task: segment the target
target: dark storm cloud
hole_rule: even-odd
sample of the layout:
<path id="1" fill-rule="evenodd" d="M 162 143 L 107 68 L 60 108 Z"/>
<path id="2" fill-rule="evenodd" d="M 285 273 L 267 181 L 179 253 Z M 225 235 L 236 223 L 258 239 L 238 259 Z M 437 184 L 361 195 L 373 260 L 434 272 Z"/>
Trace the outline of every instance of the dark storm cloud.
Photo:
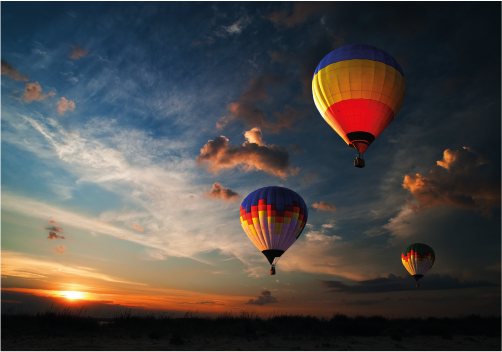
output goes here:
<path id="1" fill-rule="evenodd" d="M 23 81 L 27 82 L 29 79 L 27 74 L 22 74 L 17 71 L 12 65 L 7 62 L 3 60 L 1 60 L 1 75 L 5 75 L 10 78 L 19 81 Z"/>
<path id="2" fill-rule="evenodd" d="M 270 303 L 276 303 L 278 299 L 272 296 L 270 291 L 266 290 L 262 290 L 260 297 L 259 295 L 255 301 L 255 299 L 251 299 L 245 304 L 258 305 L 262 305 Z"/>
<path id="3" fill-rule="evenodd" d="M 443 160 L 437 161 L 437 165 L 432 168 L 428 175 L 406 175 L 402 186 L 411 192 L 418 204 L 418 205 L 411 204 L 412 209 L 417 211 L 440 206 L 448 206 L 475 210 L 480 211 L 486 216 L 491 216 L 494 209 L 501 206 L 501 195 L 500 174 L 488 157 L 468 147 L 464 147 L 464 149 L 456 150 L 445 149 Z"/>
<path id="4" fill-rule="evenodd" d="M 56 232 L 51 231 L 50 230 L 49 235 L 47 238 L 48 240 L 61 239 L 67 239 L 63 236 L 60 236 L 55 233 Z"/>
<path id="5" fill-rule="evenodd" d="M 210 191 L 205 193 L 205 196 L 208 197 L 217 199 L 221 199 L 225 201 L 231 201 L 235 202 L 240 197 L 238 193 L 234 191 L 227 187 L 223 187 L 220 183 L 216 182 L 212 185 L 212 187 Z"/>
<path id="6" fill-rule="evenodd" d="M 295 175 L 299 173 L 299 168 L 292 168 L 286 148 L 273 145 L 261 145 L 257 144 L 256 133 L 246 135 L 247 141 L 241 146 L 234 146 L 230 144 L 228 139 L 224 136 L 217 137 L 213 140 L 209 140 L 200 151 L 200 155 L 195 159 L 199 167 L 208 164 L 207 170 L 216 174 L 220 169 L 229 168 L 240 167 L 247 172 L 253 170 L 260 170 L 275 176 L 278 176 L 284 179 L 289 175 Z"/>
<path id="7" fill-rule="evenodd" d="M 339 281 L 334 281 L 318 280 L 322 286 L 329 289 L 329 292 L 366 293 L 392 292 L 399 291 L 416 290 L 415 281 L 411 276 L 400 277 L 390 274 L 386 278 L 382 277 L 373 279 L 360 281 L 356 284 L 352 285 L 348 285 Z M 431 274 L 426 276 L 420 280 L 420 290 L 433 290 L 456 289 L 493 286 L 500 286 L 485 280 L 473 281 L 466 281 L 462 282 L 457 278 L 453 278 L 448 275 Z"/>

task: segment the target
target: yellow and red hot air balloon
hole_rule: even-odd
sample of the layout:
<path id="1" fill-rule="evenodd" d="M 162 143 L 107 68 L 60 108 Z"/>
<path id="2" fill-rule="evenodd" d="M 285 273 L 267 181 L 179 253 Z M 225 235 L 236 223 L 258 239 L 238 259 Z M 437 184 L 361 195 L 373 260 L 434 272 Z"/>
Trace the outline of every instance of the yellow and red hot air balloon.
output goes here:
<path id="1" fill-rule="evenodd" d="M 281 256 L 298 238 L 304 229 L 308 216 L 308 209 L 302 197 L 292 190 L 282 187 L 277 187 L 273 186 L 261 188 L 250 193 L 243 201 L 240 208 L 240 218 L 242 227 L 255 246 L 264 254 L 271 265 L 270 275 L 275 275 L 275 265 Z"/>
<path id="2" fill-rule="evenodd" d="M 346 45 L 331 52 L 319 63 L 313 77 L 312 88 L 314 101 L 320 113 L 327 122 L 342 138 L 351 147 L 357 149 L 359 154 L 355 161 L 355 166 L 361 168 L 365 165 L 362 155 L 373 141 L 382 133 L 393 120 L 401 109 L 405 97 L 406 87 L 403 71 L 395 59 L 387 53 L 380 49 L 369 45 Z"/>
<path id="3" fill-rule="evenodd" d="M 418 280 L 424 276 L 429 270 L 433 265 L 435 261 L 435 253 L 433 249 L 429 246 L 425 244 L 419 243 L 415 243 L 406 247 L 403 251 L 401 255 L 402 262 L 405 267 L 408 271 L 415 279 L 417 283 L 415 287 L 419 287 Z"/>

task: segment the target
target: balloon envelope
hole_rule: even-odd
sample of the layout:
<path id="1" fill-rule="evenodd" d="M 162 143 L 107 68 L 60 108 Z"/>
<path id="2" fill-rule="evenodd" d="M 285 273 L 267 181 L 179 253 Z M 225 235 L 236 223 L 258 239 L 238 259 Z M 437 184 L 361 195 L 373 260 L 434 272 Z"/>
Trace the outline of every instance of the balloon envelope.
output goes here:
<path id="1" fill-rule="evenodd" d="M 308 216 L 308 212 L 307 207 L 302 197 L 292 190 L 286 188 L 273 186 L 261 188 L 250 193 L 243 201 L 240 208 L 240 218 L 242 227 L 250 239 L 255 245 L 267 258 L 271 264 L 275 257 L 279 257 L 297 240 L 305 226 Z"/>
<path id="2" fill-rule="evenodd" d="M 415 243 L 406 247 L 403 251 L 401 256 L 403 264 L 408 271 L 412 276 L 420 275 L 420 277 L 426 274 L 433 265 L 435 260 L 435 254 L 433 249 L 429 246 L 425 244 L 419 243 Z"/>
<path id="3" fill-rule="evenodd" d="M 370 45 L 346 45 L 331 52 L 320 62 L 316 69 L 313 77 L 312 88 L 314 101 L 320 113 L 327 122 L 344 140 L 348 145 L 358 150 L 359 153 L 364 153 L 369 146 L 393 120 L 401 109 L 405 97 L 406 87 L 404 75 L 400 66 L 394 58 L 382 50 Z"/>

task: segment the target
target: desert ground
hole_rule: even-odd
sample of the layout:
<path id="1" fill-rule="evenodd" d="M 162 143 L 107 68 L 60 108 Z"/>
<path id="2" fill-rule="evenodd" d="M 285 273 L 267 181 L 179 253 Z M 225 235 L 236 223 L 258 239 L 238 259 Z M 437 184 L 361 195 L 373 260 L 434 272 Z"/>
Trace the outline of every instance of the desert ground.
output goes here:
<path id="1" fill-rule="evenodd" d="M 289 351 L 296 350 L 319 351 L 399 351 L 403 350 L 432 351 L 490 351 L 501 350 L 501 339 L 494 337 L 464 336 L 453 336 L 447 339 L 438 336 L 401 338 L 401 341 L 396 341 L 389 336 L 369 337 L 352 336 L 328 338 L 280 337 L 267 334 L 262 334 L 249 337 L 195 337 L 187 338 L 175 344 L 171 343 L 169 338 L 152 339 L 145 335 L 136 338 L 128 337 L 78 336 L 55 337 L 31 336 L 7 338 L 2 337 L 1 350 L 6 351 L 56 350 L 148 350 L 185 351 L 208 350 L 241 351 L 272 350 Z"/>

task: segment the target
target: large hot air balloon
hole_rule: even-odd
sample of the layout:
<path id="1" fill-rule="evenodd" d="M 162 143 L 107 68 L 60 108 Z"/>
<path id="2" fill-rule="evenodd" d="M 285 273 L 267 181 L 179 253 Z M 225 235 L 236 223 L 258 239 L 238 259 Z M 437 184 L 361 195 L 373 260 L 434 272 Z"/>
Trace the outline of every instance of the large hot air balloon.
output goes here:
<path id="1" fill-rule="evenodd" d="M 312 88 L 314 101 L 320 113 L 327 122 L 342 138 L 351 147 L 357 149 L 359 154 L 354 163 L 356 167 L 362 168 L 365 164 L 362 155 L 373 141 L 382 133 L 393 120 L 401 109 L 405 97 L 406 87 L 404 75 L 400 66 L 394 58 L 382 50 L 370 45 L 346 45 L 331 52 L 320 62 L 316 69 L 313 77 Z"/>
<path id="2" fill-rule="evenodd" d="M 275 265 L 283 253 L 295 242 L 302 232 L 308 217 L 308 212 L 307 207 L 302 197 L 292 190 L 286 188 L 273 186 L 258 189 L 250 193 L 243 201 L 240 208 L 240 218 L 242 227 L 250 239 L 254 244 L 265 256 L 271 265 L 270 275 L 275 275 Z"/>
<path id="3" fill-rule="evenodd" d="M 418 280 L 424 276 L 429 270 L 433 265 L 435 261 L 435 254 L 433 249 L 429 246 L 425 244 L 419 243 L 415 243 L 406 247 L 403 251 L 401 256 L 403 264 L 408 271 L 415 279 L 417 283 L 416 287 L 420 287 L 419 286 Z"/>

